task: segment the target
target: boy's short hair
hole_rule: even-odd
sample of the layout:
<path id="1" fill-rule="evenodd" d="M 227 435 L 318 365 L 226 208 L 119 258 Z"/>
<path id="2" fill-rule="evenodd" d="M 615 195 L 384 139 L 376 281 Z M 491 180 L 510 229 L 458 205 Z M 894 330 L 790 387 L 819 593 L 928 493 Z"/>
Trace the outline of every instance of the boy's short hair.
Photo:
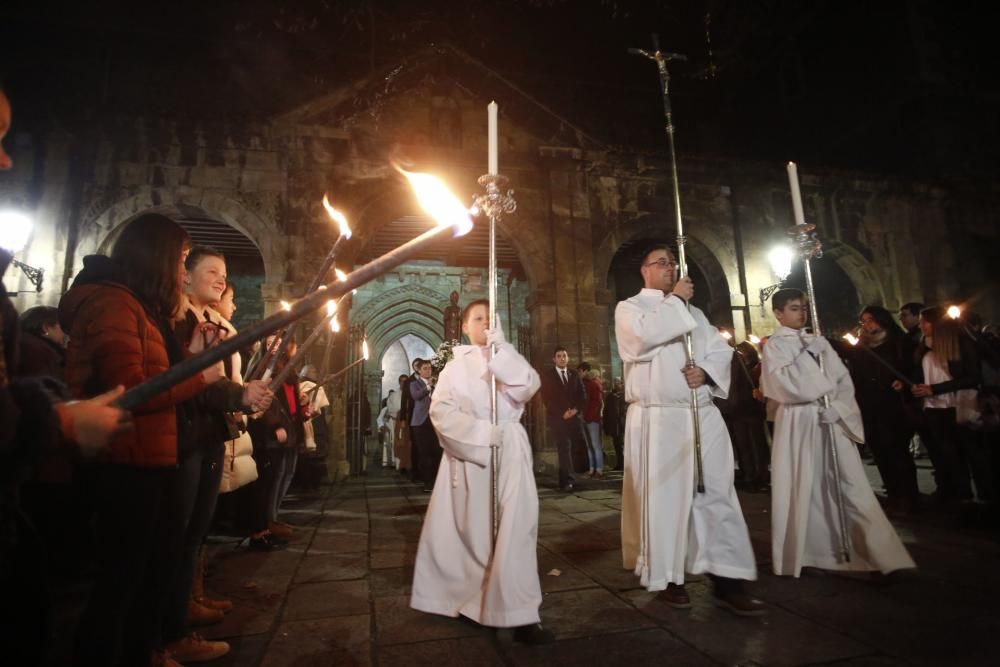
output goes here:
<path id="1" fill-rule="evenodd" d="M 471 312 L 474 307 L 482 305 L 487 309 L 487 314 L 489 311 L 489 299 L 478 299 L 471 302 L 464 307 L 461 314 L 461 320 L 462 324 L 466 324 L 468 318 L 471 314 Z"/>
<path id="2" fill-rule="evenodd" d="M 784 288 L 777 291 L 772 297 L 772 310 L 783 310 L 788 303 L 792 301 L 807 301 L 805 293 L 801 290 L 796 288 Z"/>
<path id="3" fill-rule="evenodd" d="M 917 302 L 910 302 L 903 304 L 900 308 L 901 312 L 902 310 L 908 311 L 911 315 L 915 317 L 920 315 L 921 311 L 925 308 L 924 304 Z"/>

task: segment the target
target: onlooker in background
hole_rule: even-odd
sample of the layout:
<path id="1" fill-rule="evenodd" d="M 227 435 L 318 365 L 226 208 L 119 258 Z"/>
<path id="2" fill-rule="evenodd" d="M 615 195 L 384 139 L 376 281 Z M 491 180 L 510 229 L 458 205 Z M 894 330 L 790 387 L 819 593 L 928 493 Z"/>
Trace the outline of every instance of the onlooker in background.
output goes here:
<path id="1" fill-rule="evenodd" d="M 756 349 L 749 341 L 744 341 L 735 346 L 731 367 L 731 382 L 727 397 L 713 399 L 722 414 L 731 438 L 736 459 L 739 465 L 738 486 L 748 491 L 756 492 L 767 491 L 770 487 L 770 454 L 765 427 L 765 408 L 763 403 L 756 398 L 755 391 L 758 387 L 753 374 L 756 369 L 759 378 L 760 359 Z"/>
<path id="2" fill-rule="evenodd" d="M 598 372 L 593 370 L 588 362 L 580 362 L 578 369 L 586 394 L 586 403 L 583 413 L 583 417 L 588 448 L 589 475 L 595 479 L 603 479 L 604 458 L 601 428 L 602 415 L 604 408 L 604 396 L 603 387 Z"/>
<path id="3" fill-rule="evenodd" d="M 557 346 L 553 354 L 553 368 L 545 370 L 541 375 L 542 381 L 542 395 L 547 415 L 549 430 L 556 446 L 558 458 L 558 478 L 559 488 L 565 491 L 573 491 L 574 473 L 572 450 L 574 440 L 583 437 L 582 413 L 586 406 L 586 392 L 576 371 L 568 369 L 569 353 L 563 346 Z"/>
<path id="4" fill-rule="evenodd" d="M 934 466 L 939 498 L 946 502 L 967 501 L 973 499 L 969 473 L 975 478 L 977 494 L 982 501 L 993 502 L 994 496 L 988 453 L 983 450 L 981 438 L 970 426 L 977 389 L 981 381 L 980 361 L 973 341 L 962 333 L 960 324 L 949 317 L 943 307 L 931 307 L 921 311 L 920 322 L 923 338 L 917 352 L 917 363 L 914 373 L 917 381 L 911 388 L 912 395 L 923 400 L 923 412 L 926 417 L 931 437 L 925 444 Z M 897 390 L 904 389 L 899 382 Z"/>
<path id="5" fill-rule="evenodd" d="M 409 473 L 415 465 L 412 461 L 412 445 L 410 440 L 409 421 L 406 407 L 408 400 L 408 393 L 407 384 L 409 380 L 409 375 L 402 374 L 398 376 L 399 390 L 397 394 L 398 409 L 396 415 L 394 438 L 394 451 L 397 462 L 397 469 L 402 473 Z"/>
<path id="6" fill-rule="evenodd" d="M 855 389 L 855 396 L 862 415 L 865 440 L 882 477 L 892 509 L 906 514 L 919 509 L 919 495 L 916 470 L 909 446 L 915 430 L 902 394 L 893 389 L 896 378 L 886 365 L 908 378 L 913 374 L 915 346 L 905 332 L 897 325 L 889 311 L 879 306 L 868 306 L 859 314 L 860 338 L 857 347 L 839 346 L 839 352 L 846 353 Z"/>
<path id="7" fill-rule="evenodd" d="M 132 410 L 134 428 L 115 436 L 96 473 L 97 515 L 97 580 L 78 628 L 76 662 L 80 665 L 147 665 L 152 661 L 162 622 L 162 611 L 180 546 L 183 525 L 170 503 L 177 476 L 178 443 L 191 441 L 190 417 L 177 407 L 225 375 L 221 361 Z M 116 241 L 111 257 L 91 256 L 84 258 L 84 268 L 60 302 L 60 322 L 70 336 L 66 369 L 67 382 L 73 395 L 90 396 L 118 385 L 133 386 L 182 361 L 186 354 L 170 326 L 179 306 L 185 259 L 190 246 L 186 232 L 168 217 L 151 213 L 142 215 L 126 225 Z M 187 346 L 191 353 L 201 352 L 205 343 L 199 334 Z"/>
<path id="8" fill-rule="evenodd" d="M 442 455 L 442 449 L 438 441 L 436 433 L 429 417 L 429 411 L 435 380 L 432 374 L 433 369 L 430 361 L 420 360 L 417 366 L 418 377 L 409 381 L 408 388 L 412 401 L 412 410 L 410 418 L 411 432 L 420 461 L 419 467 L 423 482 L 423 492 L 432 492 Z"/>
<path id="9" fill-rule="evenodd" d="M 67 338 L 59 324 L 57 308 L 49 306 L 37 306 L 27 310 L 19 316 L 19 322 L 21 330 L 20 347 L 20 356 L 16 374 L 23 377 L 48 377 L 63 381 Z"/>
<path id="10" fill-rule="evenodd" d="M 925 309 L 924 304 L 916 302 L 908 302 L 901 306 L 898 314 L 900 323 L 913 344 L 916 346 L 920 344 L 922 335 L 920 325 L 920 312 Z"/>
<path id="11" fill-rule="evenodd" d="M 623 452 L 625 425 L 627 406 L 624 396 L 624 385 L 621 378 L 615 378 L 610 391 L 606 394 L 603 421 L 604 433 L 611 437 L 616 456 L 614 471 L 624 471 L 624 461 Z"/>

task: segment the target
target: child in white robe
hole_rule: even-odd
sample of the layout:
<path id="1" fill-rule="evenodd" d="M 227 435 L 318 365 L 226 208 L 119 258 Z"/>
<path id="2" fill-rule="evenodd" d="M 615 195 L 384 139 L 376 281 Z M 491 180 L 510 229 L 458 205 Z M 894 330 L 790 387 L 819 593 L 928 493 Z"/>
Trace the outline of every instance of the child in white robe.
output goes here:
<path id="1" fill-rule="evenodd" d="M 431 402 L 430 416 L 444 452 L 419 541 L 410 603 L 414 609 L 454 617 L 461 615 L 486 626 L 514 628 L 514 639 L 529 644 L 547 643 L 555 638 L 541 626 L 538 611 L 542 600 L 537 563 L 538 498 L 533 474 L 532 453 L 526 432 L 519 421 L 525 405 L 541 386 L 538 374 L 504 338 L 501 328 L 488 329 L 488 301 L 476 301 L 467 306 L 462 315 L 462 330 L 472 344 L 453 347 L 454 358 L 442 370 Z M 499 528 L 495 550 L 491 550 L 491 443 L 499 444 Z M 490 373 L 497 377 L 499 418 L 497 427 L 492 426 L 490 407 Z M 496 345 L 496 356 L 490 361 L 488 344 Z"/>
<path id="2" fill-rule="evenodd" d="M 783 288 L 772 299 L 773 312 L 781 325 L 769 338 L 763 352 L 761 386 L 765 396 L 778 402 L 772 450 L 772 559 L 775 574 L 799 577 L 802 567 L 841 570 L 890 572 L 916 566 L 874 496 L 855 443 L 864 443 L 862 420 L 848 370 L 825 338 L 804 333 L 808 302 L 801 290 Z M 844 560 L 827 424 L 832 427 L 838 460 L 849 542 L 850 561 Z M 821 401 L 824 395 L 830 396 L 830 407 L 824 408 Z M 820 369 L 819 360 L 823 360 L 826 374 Z"/>

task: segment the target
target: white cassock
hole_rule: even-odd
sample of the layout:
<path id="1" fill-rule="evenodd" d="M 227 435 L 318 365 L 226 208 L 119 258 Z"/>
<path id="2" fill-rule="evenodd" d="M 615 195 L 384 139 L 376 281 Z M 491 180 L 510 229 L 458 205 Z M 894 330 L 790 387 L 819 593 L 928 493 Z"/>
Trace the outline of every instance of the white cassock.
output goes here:
<path id="1" fill-rule="evenodd" d="M 627 414 L 625 438 L 625 470 L 622 495 L 622 547 L 624 568 L 634 570 L 643 586 L 651 591 L 664 590 L 668 583 L 684 584 L 685 573 L 711 573 L 722 577 L 755 580 L 756 566 L 747 528 L 734 487 L 734 457 L 728 432 L 720 412 L 712 402 L 712 396 L 727 397 L 733 350 L 698 308 L 687 309 L 682 299 L 658 290 L 642 289 L 637 295 L 616 305 L 615 326 L 620 356 L 624 363 L 626 401 L 630 403 Z M 682 334 L 692 332 L 694 360 L 715 383 L 697 389 L 706 493 L 696 493 L 691 393 L 680 370 L 687 364 Z"/>
<path id="2" fill-rule="evenodd" d="M 534 479 L 530 443 L 520 421 L 524 406 L 541 386 L 538 374 L 510 344 L 504 343 L 488 367 L 485 347 L 464 345 L 453 348 L 454 356 L 439 376 L 429 412 L 444 453 L 420 536 L 410 605 L 416 610 L 456 617 L 461 614 L 481 624 L 496 627 L 515 627 L 539 622 L 538 610 L 542 600 L 537 563 L 538 498 Z M 490 446 L 492 429 L 490 409 L 490 369 L 497 376 L 499 420 L 502 439 L 499 476 L 500 518 L 496 550 L 491 563 L 491 495 Z"/>
<path id="3" fill-rule="evenodd" d="M 821 353 L 826 373 L 821 372 L 818 361 L 806 348 L 813 336 L 787 327 L 780 327 L 768 340 L 763 350 L 762 389 L 766 396 L 778 402 L 772 450 L 772 554 L 774 573 L 799 577 L 802 567 L 814 567 L 831 570 L 886 571 L 916 567 L 881 508 L 871 488 L 855 443 L 864 443 L 862 418 L 855 400 L 853 384 L 848 371 L 836 353 L 824 338 Z M 820 399 L 827 393 L 840 418 L 834 429 L 851 553 L 850 562 L 843 562 L 839 521 L 827 429 L 819 422 Z"/>

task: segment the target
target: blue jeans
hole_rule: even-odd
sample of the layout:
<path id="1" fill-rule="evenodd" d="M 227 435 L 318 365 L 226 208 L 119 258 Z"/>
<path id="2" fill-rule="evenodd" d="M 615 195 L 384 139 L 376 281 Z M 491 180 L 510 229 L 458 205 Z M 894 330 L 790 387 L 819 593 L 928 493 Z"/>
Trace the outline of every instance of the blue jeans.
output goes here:
<path id="1" fill-rule="evenodd" d="M 282 500 L 287 493 L 295 474 L 298 455 L 298 447 L 283 447 L 274 459 L 276 468 L 274 472 L 275 482 L 272 488 L 270 507 L 271 512 L 270 521 L 277 521 L 278 514 Z"/>
<path id="2" fill-rule="evenodd" d="M 588 459 L 591 470 L 595 470 L 599 472 L 603 472 L 604 462 L 604 456 L 600 422 L 585 422 L 585 429 L 587 437 L 588 447 Z"/>
<path id="3" fill-rule="evenodd" d="M 172 502 L 183 524 L 183 538 L 180 555 L 175 570 L 163 625 L 163 643 L 170 643 L 185 637 L 188 633 L 186 618 L 189 598 L 196 564 L 204 540 L 208 532 L 218 497 L 222 471 L 224 448 L 214 445 L 199 446 L 179 463 L 177 485 Z"/>

